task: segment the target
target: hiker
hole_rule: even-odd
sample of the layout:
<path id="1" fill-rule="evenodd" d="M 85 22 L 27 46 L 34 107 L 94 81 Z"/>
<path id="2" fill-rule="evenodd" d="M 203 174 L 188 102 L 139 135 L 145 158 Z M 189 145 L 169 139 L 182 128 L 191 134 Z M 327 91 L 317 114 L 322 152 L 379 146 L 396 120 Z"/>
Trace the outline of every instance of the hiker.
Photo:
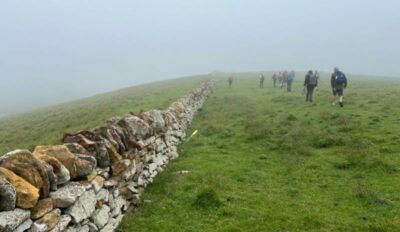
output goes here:
<path id="1" fill-rule="evenodd" d="M 277 76 L 276 72 L 275 71 L 272 77 L 273 83 L 273 87 L 276 88 Z"/>
<path id="2" fill-rule="evenodd" d="M 315 70 L 314 74 L 317 78 L 317 81 L 321 80 L 320 79 L 320 75 L 318 71 L 316 70 Z"/>
<path id="3" fill-rule="evenodd" d="M 288 72 L 285 70 L 282 75 L 282 83 L 281 88 L 283 88 L 287 83 L 288 76 Z"/>
<path id="4" fill-rule="evenodd" d="M 279 72 L 278 75 L 278 86 L 282 88 L 283 82 L 283 76 L 282 72 Z"/>
<path id="5" fill-rule="evenodd" d="M 295 75 L 295 72 L 293 70 L 288 73 L 287 82 L 287 91 L 290 92 L 291 92 L 292 88 L 292 83 L 294 79 Z"/>
<path id="6" fill-rule="evenodd" d="M 307 91 L 306 96 L 306 101 L 312 102 L 312 98 L 314 89 L 318 84 L 318 80 L 316 76 L 316 75 L 313 74 L 312 70 L 309 70 L 305 77 L 304 86 L 305 87 Z"/>
<path id="7" fill-rule="evenodd" d="M 263 74 L 261 74 L 260 77 L 260 88 L 263 88 L 264 86 L 264 81 L 265 79 Z"/>
<path id="8" fill-rule="evenodd" d="M 228 80 L 229 86 L 229 88 L 231 88 L 233 81 L 233 76 L 230 76 Z"/>
<path id="9" fill-rule="evenodd" d="M 332 105 L 335 105 L 336 103 L 336 96 L 339 96 L 339 103 L 340 107 L 343 107 L 343 92 L 344 90 L 347 86 L 347 79 L 344 73 L 340 71 L 338 67 L 336 67 L 335 66 L 334 71 L 331 76 L 331 80 L 332 94 L 333 92 L 332 99 Z"/>

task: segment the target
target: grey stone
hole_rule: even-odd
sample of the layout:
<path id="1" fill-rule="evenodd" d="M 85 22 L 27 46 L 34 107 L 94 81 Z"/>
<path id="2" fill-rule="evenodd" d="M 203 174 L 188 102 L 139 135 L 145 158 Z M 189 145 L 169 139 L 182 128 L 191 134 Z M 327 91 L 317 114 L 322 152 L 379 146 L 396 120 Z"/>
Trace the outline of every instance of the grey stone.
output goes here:
<path id="1" fill-rule="evenodd" d="M 110 196 L 109 205 L 111 209 L 111 216 L 113 217 L 117 216 L 121 214 L 121 208 L 125 205 L 126 201 L 122 198 L 122 196 L 115 197 L 111 195 Z"/>
<path id="2" fill-rule="evenodd" d="M 65 231 L 65 230 L 70 222 L 71 222 L 72 219 L 71 216 L 67 215 L 61 215 L 60 219 L 58 223 L 54 229 L 49 232 L 60 232 Z"/>
<path id="3" fill-rule="evenodd" d="M 16 232 L 23 232 L 29 229 L 31 226 L 33 222 L 31 219 L 28 219 L 26 220 L 13 231 Z"/>
<path id="4" fill-rule="evenodd" d="M 91 218 L 93 222 L 94 222 L 98 229 L 99 228 L 103 228 L 108 221 L 109 219 L 109 215 L 110 209 L 107 205 L 103 205 L 102 208 L 96 210 L 93 214 Z"/>
<path id="5" fill-rule="evenodd" d="M 24 222 L 28 219 L 30 218 L 30 211 L 17 208 L 15 210 L 9 211 L 0 212 L 0 231 L 3 232 L 9 232 L 13 231 Z"/>
<path id="6" fill-rule="evenodd" d="M 71 182 L 66 185 L 60 188 L 56 191 L 50 193 L 50 197 L 54 200 L 55 207 L 58 208 L 66 208 L 71 206 L 72 205 L 76 202 L 78 197 L 82 195 L 85 191 L 85 190 L 84 186 L 79 183 L 75 182 Z"/>
<path id="7" fill-rule="evenodd" d="M 46 171 L 48 176 L 50 186 L 50 190 L 52 191 L 56 191 L 57 190 L 58 178 L 55 173 L 54 174 L 53 167 L 49 164 L 44 161 L 40 160 L 39 160 L 41 164 L 42 164 Z"/>
<path id="8" fill-rule="evenodd" d="M 85 177 L 91 174 L 96 167 L 97 166 L 97 162 L 96 158 L 90 155 L 76 154 L 74 155 L 79 159 L 87 161 L 90 163 L 87 167 L 86 165 L 85 168 L 78 168 L 77 171 L 77 175 L 80 177 Z"/>
<path id="9" fill-rule="evenodd" d="M 14 188 L 7 180 L 4 176 L 0 175 L 0 211 L 10 211 L 15 209 L 16 201 L 16 192 Z"/>
<path id="10" fill-rule="evenodd" d="M 123 219 L 123 215 L 119 215 L 118 217 L 114 218 L 110 218 L 106 226 L 101 230 L 99 231 L 102 232 L 113 232 L 118 226 L 122 220 Z"/>
<path id="11" fill-rule="evenodd" d="M 81 195 L 80 197 L 76 203 L 65 211 L 68 214 L 72 217 L 74 223 L 78 223 L 85 219 L 89 218 L 91 216 L 95 209 L 96 201 L 96 196 L 94 190 L 90 190 Z"/>
<path id="12" fill-rule="evenodd" d="M 69 171 L 64 165 L 60 165 L 59 171 L 60 172 L 56 173 L 58 182 L 58 185 L 64 184 L 68 182 L 69 180 L 70 182 L 70 175 Z"/>
<path id="13" fill-rule="evenodd" d="M 105 189 L 101 189 L 96 195 L 96 199 L 99 201 L 108 202 L 109 200 L 109 192 Z"/>
<path id="14" fill-rule="evenodd" d="M 84 226 L 79 225 L 76 225 L 68 227 L 68 229 L 64 232 L 89 232 L 90 230 L 89 226 L 87 225 L 82 225 Z"/>

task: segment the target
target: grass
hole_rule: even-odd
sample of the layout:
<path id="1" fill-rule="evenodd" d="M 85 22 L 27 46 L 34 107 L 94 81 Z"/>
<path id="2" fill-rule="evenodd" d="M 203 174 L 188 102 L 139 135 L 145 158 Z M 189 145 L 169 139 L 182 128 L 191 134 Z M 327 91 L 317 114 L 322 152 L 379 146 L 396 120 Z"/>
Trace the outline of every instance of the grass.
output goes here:
<path id="1" fill-rule="evenodd" d="M 307 104 L 302 94 L 301 77 L 295 82 L 293 92 L 289 93 L 272 87 L 268 81 L 266 89 L 259 89 L 257 74 L 238 73 L 232 89 L 227 88 L 226 75 L 217 76 L 217 87 L 196 117 L 189 131 L 199 130 L 198 134 L 180 147 L 180 158 L 170 164 L 166 171 L 159 175 L 153 184 L 147 188 L 139 208 L 124 218 L 120 231 L 400 231 L 400 137 L 398 133 L 400 126 L 400 104 L 398 100 L 400 81 L 368 77 L 350 76 L 349 87 L 345 92 L 345 108 L 333 107 L 329 104 L 330 93 L 328 76 L 324 74 L 312 104 Z M 185 175 L 177 174 L 181 170 L 192 171 Z"/>
<path id="2" fill-rule="evenodd" d="M 400 134 L 400 104 L 398 100 L 400 80 L 369 77 L 349 76 L 349 87 L 345 92 L 345 108 L 329 106 L 330 93 L 328 76 L 324 74 L 312 104 L 307 104 L 302 93 L 301 76 L 297 77 L 292 94 L 272 87 L 267 77 L 266 89 L 258 89 L 257 73 L 242 73 L 237 75 L 232 89 L 227 88 L 227 75 L 218 74 L 216 88 L 195 119 L 188 134 L 195 130 L 200 132 L 188 142 L 180 146 L 180 158 L 172 162 L 164 172 L 146 189 L 139 208 L 124 218 L 120 231 L 349 231 L 400 231 Z M 112 116 L 153 108 L 164 108 L 200 82 L 204 77 L 199 76 L 194 78 L 172 80 L 134 87 L 24 114 L 0 119 L 0 154 L 18 148 L 33 149 L 35 145 L 58 143 L 64 132 L 72 132 L 97 126 Z M 190 170 L 189 174 L 176 174 L 181 170 Z"/>
<path id="3" fill-rule="evenodd" d="M 59 144 L 64 133 L 93 128 L 104 124 L 107 119 L 114 116 L 121 116 L 129 112 L 137 113 L 141 110 L 156 108 L 164 109 L 173 101 L 178 99 L 191 89 L 198 86 L 204 78 L 204 76 L 195 76 L 191 78 L 183 78 L 152 83 L 128 88 L 68 103 L 37 110 L 29 113 L 21 114 L 0 118 L 0 155 L 17 148 L 33 150 L 36 145 L 45 144 Z"/>

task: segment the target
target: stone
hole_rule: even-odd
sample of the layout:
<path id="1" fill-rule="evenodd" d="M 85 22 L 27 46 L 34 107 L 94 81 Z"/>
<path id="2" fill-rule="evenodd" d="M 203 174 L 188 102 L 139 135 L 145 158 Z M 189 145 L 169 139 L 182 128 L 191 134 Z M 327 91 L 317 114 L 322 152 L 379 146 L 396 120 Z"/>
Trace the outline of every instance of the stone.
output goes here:
<path id="1" fill-rule="evenodd" d="M 57 177 L 53 171 L 53 167 L 49 164 L 44 161 L 40 160 L 39 160 L 42 164 L 45 169 L 46 170 L 49 182 L 51 192 L 52 191 L 56 191 L 57 189 L 58 182 L 58 178 Z"/>
<path id="2" fill-rule="evenodd" d="M 96 176 L 96 178 L 91 182 L 96 193 L 100 191 L 100 189 L 102 189 L 104 185 L 105 180 L 104 178 L 100 176 Z"/>
<path id="3" fill-rule="evenodd" d="M 157 110 L 149 110 L 151 111 L 143 112 L 140 114 L 140 118 L 141 118 L 149 124 L 156 133 L 161 132 L 165 129 L 165 122 L 162 114 L 161 111 Z"/>
<path id="4" fill-rule="evenodd" d="M 113 217 L 117 216 L 121 214 L 121 210 L 123 206 L 124 206 L 126 202 L 121 195 L 116 197 L 110 194 L 109 203 L 109 205 L 111 209 L 111 216 Z"/>
<path id="5" fill-rule="evenodd" d="M 109 192 L 105 189 L 101 189 L 96 195 L 96 200 L 99 202 L 108 202 L 109 200 Z"/>
<path id="6" fill-rule="evenodd" d="M 96 196 L 93 190 L 89 190 L 89 191 L 84 192 L 77 202 L 65 211 L 65 212 L 71 216 L 74 223 L 79 223 L 83 220 L 88 218 L 91 216 L 95 209 L 96 201 Z"/>
<path id="7" fill-rule="evenodd" d="M 88 175 L 92 172 L 94 168 L 93 159 L 88 158 L 88 156 L 83 157 L 84 155 L 80 156 L 80 158 L 71 153 L 65 145 L 51 145 L 47 146 L 37 146 L 34 152 L 35 156 L 47 155 L 55 158 L 61 162 L 68 170 L 70 174 L 71 179 L 74 179 L 84 177 Z"/>
<path id="8" fill-rule="evenodd" d="M 95 169 L 91 174 L 86 177 L 87 182 L 88 181 L 92 181 L 98 174 L 98 173 Z"/>
<path id="9" fill-rule="evenodd" d="M 110 209 L 107 205 L 103 205 L 100 209 L 97 209 L 94 213 L 91 218 L 94 223 L 97 227 L 98 228 L 103 228 L 108 221 L 109 219 L 109 215 Z"/>
<path id="10" fill-rule="evenodd" d="M 65 230 L 70 222 L 72 221 L 71 216 L 67 215 L 61 215 L 58 223 L 50 232 L 61 232 L 65 231 Z"/>
<path id="11" fill-rule="evenodd" d="M 42 217 L 43 216 L 53 210 L 54 207 L 53 200 L 52 198 L 46 198 L 38 201 L 37 205 L 32 209 L 31 210 L 31 219 L 33 219 L 35 220 Z"/>
<path id="12" fill-rule="evenodd" d="M 122 156 L 118 153 L 116 149 L 108 140 L 104 140 L 104 143 L 106 147 L 107 151 L 109 155 L 110 161 L 112 163 L 118 162 L 118 161 L 122 160 Z"/>
<path id="13" fill-rule="evenodd" d="M 39 198 L 39 190 L 24 179 L 18 176 L 14 173 L 6 168 L 0 167 L 0 174 L 6 178 L 9 183 L 13 186 L 16 192 L 16 205 L 21 208 L 26 209 L 33 208 L 36 204 Z"/>
<path id="14" fill-rule="evenodd" d="M 43 198 L 49 196 L 50 189 L 50 185 L 47 173 L 45 169 L 39 160 L 34 157 L 28 150 L 17 150 L 10 152 L 0 158 L 0 167 L 3 167 L 11 171 L 24 179 L 28 182 L 35 187 L 40 190 L 40 194 Z"/>
<path id="15" fill-rule="evenodd" d="M 77 154 L 90 155 L 89 151 L 87 151 L 84 147 L 77 143 L 67 143 L 63 144 L 69 149 L 69 151 L 75 154 Z"/>
<path id="16" fill-rule="evenodd" d="M 29 220 L 30 216 L 30 211 L 17 208 L 15 210 L 9 211 L 0 212 L 0 231 L 3 232 L 11 232 L 13 231 L 19 226 L 27 220 Z"/>
<path id="17" fill-rule="evenodd" d="M 101 230 L 99 231 L 102 232 L 113 232 L 118 226 L 122 220 L 123 219 L 123 215 L 120 215 L 115 218 L 110 218 L 106 226 Z"/>
<path id="18" fill-rule="evenodd" d="M 128 115 L 122 119 L 118 122 L 118 125 L 127 130 L 130 135 L 140 140 L 145 139 L 149 137 L 153 134 L 153 130 L 152 129 L 148 124 L 147 122 L 136 116 L 132 115 Z"/>
<path id="19" fill-rule="evenodd" d="M 40 159 L 40 160 L 44 161 L 52 166 L 54 174 L 57 176 L 57 183 L 58 185 L 63 184 L 69 181 L 70 179 L 70 175 L 69 171 L 57 158 L 49 156 L 50 155 L 40 154 L 34 154 L 36 158 Z"/>
<path id="20" fill-rule="evenodd" d="M 166 155 L 169 157 L 171 158 L 169 159 L 175 159 L 179 157 L 179 154 L 177 152 L 171 151 L 173 152 L 170 152 Z"/>
<path id="21" fill-rule="evenodd" d="M 111 188 L 117 185 L 118 183 L 118 181 L 114 178 L 112 179 L 110 179 L 104 182 L 104 187 L 107 188 Z"/>
<path id="22" fill-rule="evenodd" d="M 73 134 L 65 134 L 63 138 L 63 142 L 66 143 L 77 143 L 84 147 L 90 154 L 92 156 L 96 158 L 98 166 L 101 167 L 106 167 L 110 165 L 110 161 L 108 153 L 102 138 L 91 131 L 80 131 L 80 132 Z"/>
<path id="23" fill-rule="evenodd" d="M 99 228 L 93 223 L 89 221 L 90 222 L 88 222 L 83 225 L 87 225 L 89 228 L 89 232 L 98 232 L 99 230 Z"/>
<path id="24" fill-rule="evenodd" d="M 127 159 L 126 159 L 119 161 L 111 165 L 112 174 L 113 176 L 117 176 L 121 174 L 126 170 L 128 169 L 128 168 L 131 164 L 131 160 Z"/>
<path id="25" fill-rule="evenodd" d="M 68 227 L 68 229 L 64 232 L 90 232 L 90 229 L 88 225 L 82 225 L 84 226 L 79 225 L 76 225 Z"/>
<path id="26" fill-rule="evenodd" d="M 76 182 L 71 182 L 66 185 L 60 188 L 56 191 L 50 193 L 51 199 L 52 197 L 54 203 L 54 207 L 59 208 L 66 208 L 72 206 L 77 200 L 85 191 L 85 190 L 84 186 Z"/>
<path id="27" fill-rule="evenodd" d="M 59 209 L 54 209 L 54 210 L 46 214 L 41 218 L 35 221 L 32 225 L 29 231 L 30 232 L 47 232 L 55 228 L 59 222 L 59 221 L 61 214 L 61 210 Z"/>
<path id="28" fill-rule="evenodd" d="M 26 220 L 15 229 L 14 232 L 22 232 L 26 231 L 32 226 L 33 222 L 31 219 L 28 219 Z"/>
<path id="29" fill-rule="evenodd" d="M 17 198 L 16 192 L 14 188 L 10 182 L 8 182 L 6 178 L 2 175 L 0 175 L 0 212 L 3 211 L 10 211 L 15 209 L 16 201 L 16 196 Z"/>
<path id="30" fill-rule="evenodd" d="M 78 158 L 76 163 L 77 173 L 78 177 L 85 177 L 91 174 L 95 169 L 97 165 L 97 159 L 92 156 L 88 155 L 76 154 L 77 159 Z"/>

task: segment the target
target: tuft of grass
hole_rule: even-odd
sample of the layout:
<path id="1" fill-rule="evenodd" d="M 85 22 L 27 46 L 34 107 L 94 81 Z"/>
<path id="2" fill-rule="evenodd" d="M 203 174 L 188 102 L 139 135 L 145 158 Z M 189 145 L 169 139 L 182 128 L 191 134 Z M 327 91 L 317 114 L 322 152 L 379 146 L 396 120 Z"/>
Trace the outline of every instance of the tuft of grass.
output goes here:
<path id="1" fill-rule="evenodd" d="M 211 188 L 207 188 L 198 193 L 194 202 L 193 205 L 198 208 L 210 210 L 213 209 L 218 209 L 222 204 L 222 203 L 219 197 L 214 189 Z"/>

